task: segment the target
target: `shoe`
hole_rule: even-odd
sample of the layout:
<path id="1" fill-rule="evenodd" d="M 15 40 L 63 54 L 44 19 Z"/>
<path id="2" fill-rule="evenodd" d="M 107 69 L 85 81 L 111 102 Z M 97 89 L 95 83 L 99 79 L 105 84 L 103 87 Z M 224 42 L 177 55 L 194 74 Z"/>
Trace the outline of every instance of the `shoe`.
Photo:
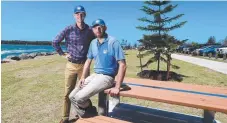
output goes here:
<path id="1" fill-rule="evenodd" d="M 82 108 L 78 106 L 75 106 L 75 111 L 76 109 L 77 115 L 81 118 L 85 118 L 93 116 L 97 114 L 98 114 L 96 108 L 97 107 L 92 106 L 92 103 L 90 99 L 88 99 L 89 105 L 87 108 Z"/>
<path id="2" fill-rule="evenodd" d="M 90 106 L 92 107 L 88 107 L 86 110 L 85 115 L 91 116 L 95 116 L 99 114 L 98 113 L 97 110 L 95 106 Z"/>
<path id="3" fill-rule="evenodd" d="M 98 114 L 97 110 L 95 106 L 92 106 L 92 103 L 90 99 L 88 100 L 89 102 L 89 106 L 86 108 L 82 108 L 76 105 L 75 108 L 76 111 L 78 116 L 82 118 L 94 116 Z"/>
<path id="4" fill-rule="evenodd" d="M 90 104 L 89 105 L 85 110 L 84 118 L 85 117 L 90 117 L 98 115 L 98 113 L 96 107 L 92 105 L 92 103 L 90 99 L 89 100 Z"/>
<path id="5" fill-rule="evenodd" d="M 65 120 L 61 119 L 62 120 L 58 123 L 70 123 L 68 119 Z"/>

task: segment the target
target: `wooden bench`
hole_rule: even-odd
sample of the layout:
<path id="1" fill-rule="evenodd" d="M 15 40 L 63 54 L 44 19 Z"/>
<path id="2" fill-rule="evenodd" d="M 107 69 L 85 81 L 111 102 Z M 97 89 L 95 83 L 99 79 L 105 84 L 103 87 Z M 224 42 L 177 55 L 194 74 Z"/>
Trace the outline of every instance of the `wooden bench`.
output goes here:
<path id="1" fill-rule="evenodd" d="M 134 112 L 138 112 L 138 110 L 144 111 L 148 108 L 126 104 L 115 104 L 117 107 L 112 112 L 118 112 L 118 116 L 123 116 L 124 114 L 128 115 L 128 120 L 132 122 L 137 122 L 141 121 L 145 119 L 151 122 L 162 122 L 164 116 L 164 121 L 176 123 L 176 122 L 183 123 L 192 121 L 196 123 L 200 122 L 205 123 L 210 123 L 219 122 L 214 120 L 215 112 L 221 112 L 227 114 L 227 89 L 225 88 L 196 85 L 182 83 L 168 82 L 164 82 L 144 79 L 124 78 L 124 83 L 128 85 L 132 89 L 125 91 L 121 91 L 120 96 L 128 97 L 147 100 L 166 103 L 196 108 L 203 109 L 204 111 L 204 116 L 202 119 L 198 117 L 183 114 L 175 113 L 156 109 L 150 110 L 149 108 L 145 114 L 151 113 L 153 115 L 147 115 L 147 117 L 142 117 L 144 113 L 131 113 Z M 106 95 L 107 90 L 104 92 L 99 94 L 99 114 L 102 115 L 109 116 L 109 105 L 108 97 L 107 93 Z M 187 115 L 186 120 L 184 119 L 178 118 L 178 120 L 175 120 L 176 117 L 182 117 Z M 115 102 L 120 102 L 120 97 L 115 98 Z M 130 116 L 132 120 L 133 116 L 137 121 L 130 120 Z M 121 114 L 121 113 L 117 111 L 125 112 Z M 141 116 L 142 120 L 138 120 Z M 152 116 L 155 120 L 152 120 Z M 155 115 L 160 114 L 157 116 Z M 126 117 L 122 118 L 123 119 Z"/>

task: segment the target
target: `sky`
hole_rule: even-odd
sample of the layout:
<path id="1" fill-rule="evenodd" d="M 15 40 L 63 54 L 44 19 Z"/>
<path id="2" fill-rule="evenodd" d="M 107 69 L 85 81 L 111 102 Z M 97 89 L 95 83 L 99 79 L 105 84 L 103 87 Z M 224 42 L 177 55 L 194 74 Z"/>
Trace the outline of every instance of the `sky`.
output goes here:
<path id="1" fill-rule="evenodd" d="M 118 1 L 111 2 L 109 1 L 103 1 L 99 2 L 95 1 L 91 2 L 85 1 L 87 2 L 69 1 L 65 2 L 55 1 L 38 1 L 34 2 L 30 1 L 18 2 L 6 1 L 2 1 L 1 6 L 1 36 L 2 40 L 17 40 L 40 41 L 52 41 L 57 34 L 67 26 L 76 23 L 73 14 L 74 6 L 81 5 L 85 7 L 87 14 L 85 21 L 89 26 L 96 19 L 101 18 L 106 22 L 107 28 L 107 33 L 121 41 L 122 39 L 126 40 L 132 44 L 136 43 L 142 38 L 143 34 L 152 34 L 152 33 L 136 29 L 137 26 L 144 26 L 148 24 L 138 21 L 138 18 L 145 17 L 150 17 L 140 10 L 144 4 L 142 1 L 124 1 L 126 2 Z M 183 21 L 188 21 L 183 27 L 170 32 L 168 33 L 180 40 L 189 39 L 188 42 L 194 41 L 200 43 L 205 43 L 210 36 L 215 36 L 217 42 L 219 41 L 227 36 L 227 1 L 211 2 L 183 1 L 173 1 L 172 4 L 178 4 L 178 7 L 166 15 L 166 17 L 172 17 L 178 14 L 186 14 L 172 24 Z"/>

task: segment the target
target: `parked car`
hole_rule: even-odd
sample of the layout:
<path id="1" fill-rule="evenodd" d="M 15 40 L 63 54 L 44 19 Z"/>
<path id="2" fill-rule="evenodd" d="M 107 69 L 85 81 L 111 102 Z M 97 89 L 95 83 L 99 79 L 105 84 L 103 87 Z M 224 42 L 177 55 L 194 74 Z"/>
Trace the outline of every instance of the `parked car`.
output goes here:
<path id="1" fill-rule="evenodd" d="M 193 51 L 197 48 L 193 47 L 185 47 L 184 49 L 183 47 L 183 52 L 189 54 L 193 53 L 191 52 Z"/>
<path id="2" fill-rule="evenodd" d="M 206 56 L 207 55 L 211 53 L 213 56 L 216 52 L 216 49 L 219 48 L 223 47 L 220 45 L 213 45 L 211 46 L 206 48 L 202 50 L 201 51 L 202 54 Z"/>
<path id="3" fill-rule="evenodd" d="M 182 45 L 180 46 L 175 50 L 178 52 L 182 52 L 185 47 L 186 49 L 187 45 Z"/>
<path id="4" fill-rule="evenodd" d="M 199 53 L 201 52 L 200 51 L 210 46 L 205 46 L 203 47 L 202 47 L 198 49 L 195 50 L 195 53 L 198 55 L 203 55 Z"/>
<path id="5" fill-rule="evenodd" d="M 218 48 L 216 49 L 216 53 L 217 53 L 219 57 L 223 57 L 224 54 L 227 54 L 227 47 L 221 47 L 223 48 Z"/>

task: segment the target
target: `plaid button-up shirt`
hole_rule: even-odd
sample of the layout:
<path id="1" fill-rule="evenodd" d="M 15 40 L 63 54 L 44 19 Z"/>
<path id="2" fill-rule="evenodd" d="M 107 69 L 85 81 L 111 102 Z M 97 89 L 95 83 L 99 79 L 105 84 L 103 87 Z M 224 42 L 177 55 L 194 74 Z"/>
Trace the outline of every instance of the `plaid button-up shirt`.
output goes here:
<path id="1" fill-rule="evenodd" d="M 95 38 L 94 33 L 93 33 L 91 28 L 86 24 L 85 23 L 85 27 L 81 30 L 75 25 L 71 25 L 66 27 L 63 31 L 59 33 L 53 41 L 52 44 L 55 49 L 58 53 L 59 55 L 63 55 L 64 53 L 62 50 L 61 46 L 60 48 L 60 41 L 61 43 L 64 39 L 65 40 L 66 48 L 68 53 L 70 54 L 71 58 L 70 60 L 75 61 L 84 61 L 86 60 L 86 56 L 89 48 L 90 42 Z"/>

